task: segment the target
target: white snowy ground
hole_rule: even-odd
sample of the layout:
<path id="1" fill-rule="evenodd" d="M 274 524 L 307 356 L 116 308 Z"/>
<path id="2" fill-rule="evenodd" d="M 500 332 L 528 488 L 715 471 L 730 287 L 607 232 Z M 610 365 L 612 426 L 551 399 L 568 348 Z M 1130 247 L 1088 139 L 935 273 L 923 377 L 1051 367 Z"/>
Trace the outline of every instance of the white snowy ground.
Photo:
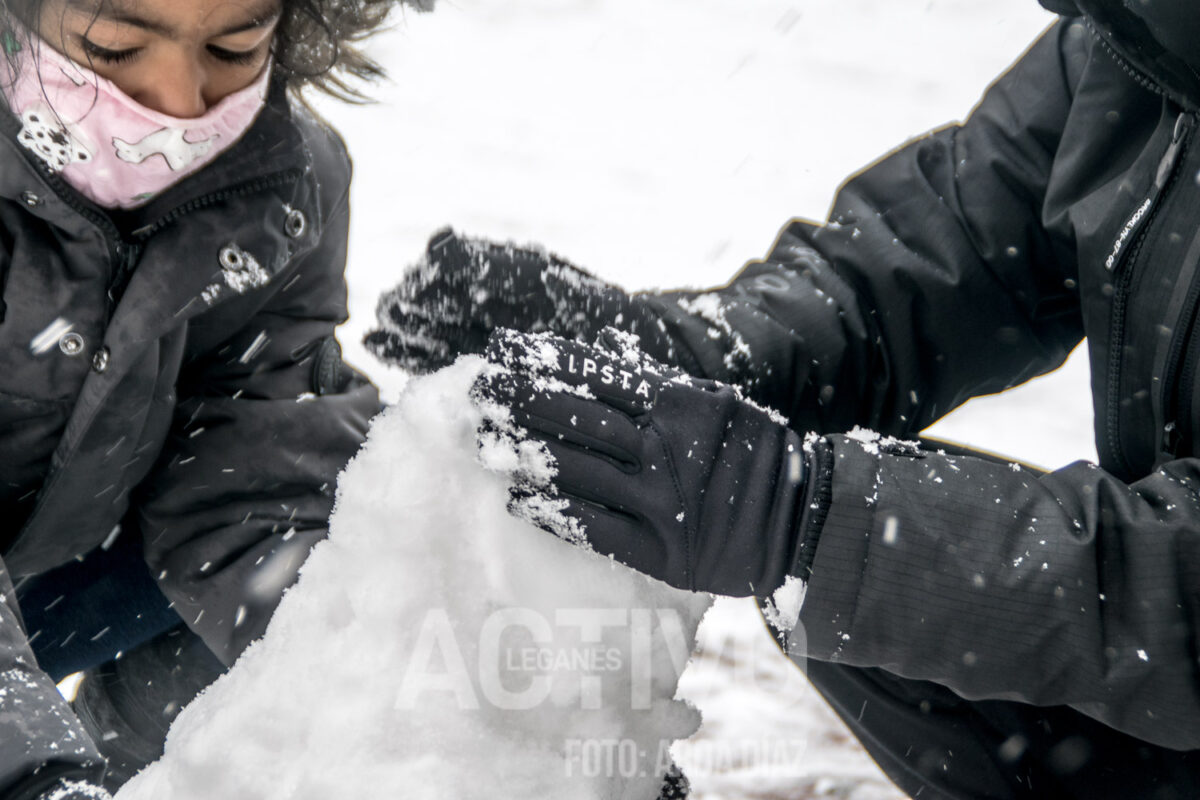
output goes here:
<path id="1" fill-rule="evenodd" d="M 447 223 L 474 235 L 541 243 L 608 279 L 634 289 L 723 283 L 745 260 L 762 254 L 790 215 L 823 219 L 835 188 L 845 176 L 913 135 L 965 115 L 986 86 L 1051 20 L 1032 0 L 441 0 L 433 15 L 406 14 L 374 47 L 394 78 L 377 92 L 380 104 L 364 108 L 322 106 L 347 139 L 357 166 L 350 265 L 351 321 L 340 333 L 349 357 L 394 394 L 404 377 L 381 368 L 357 343 L 372 323 L 375 300 L 421 252 L 428 234 Z M 790 663 L 776 653 L 750 606 L 731 601 L 719 604 L 704 622 L 700 655 L 684 677 L 683 691 L 706 716 L 699 735 L 675 751 L 689 771 L 697 800 L 817 797 L 886 798 L 898 796 L 852 743 Z M 1077 355 L 1062 371 L 1001 398 L 975 401 L 932 432 L 1051 467 L 1093 455 L 1086 366 Z"/>

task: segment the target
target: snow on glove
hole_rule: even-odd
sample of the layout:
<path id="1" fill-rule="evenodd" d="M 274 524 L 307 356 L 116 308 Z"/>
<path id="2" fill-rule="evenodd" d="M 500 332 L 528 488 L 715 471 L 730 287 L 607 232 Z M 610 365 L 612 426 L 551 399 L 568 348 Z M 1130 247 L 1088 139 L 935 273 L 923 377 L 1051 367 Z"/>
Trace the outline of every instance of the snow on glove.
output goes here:
<path id="1" fill-rule="evenodd" d="M 482 353 L 492 330 L 502 327 L 528 331 L 549 331 L 564 337 L 591 340 L 607 324 L 641 335 L 645 347 L 659 358 L 675 363 L 675 348 L 656 314 L 645 302 L 551 254 L 535 249 L 464 238 L 447 228 L 431 237 L 424 261 L 411 270 L 398 287 L 381 297 L 377 309 L 378 329 L 366 335 L 365 344 L 379 357 L 414 372 L 427 372 L 448 365 L 461 353 Z"/>
<path id="2" fill-rule="evenodd" d="M 777 416 L 744 400 L 735 388 L 708 380 L 695 379 L 653 361 L 637 350 L 635 338 L 607 329 L 594 347 L 550 336 L 496 331 L 485 352 L 489 364 L 475 386 L 475 397 L 486 419 L 480 433 L 481 461 L 515 477 L 510 512 L 552 532 L 593 549 L 678 588 L 735 596 L 768 596 L 783 583 L 794 564 L 805 501 L 805 465 L 800 438 Z"/>

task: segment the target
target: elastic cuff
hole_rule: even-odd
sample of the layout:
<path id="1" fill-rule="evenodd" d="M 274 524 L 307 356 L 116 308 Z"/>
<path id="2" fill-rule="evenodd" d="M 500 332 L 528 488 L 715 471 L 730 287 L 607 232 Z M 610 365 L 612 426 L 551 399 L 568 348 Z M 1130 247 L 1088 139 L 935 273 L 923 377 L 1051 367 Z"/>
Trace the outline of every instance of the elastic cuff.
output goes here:
<path id="1" fill-rule="evenodd" d="M 832 447 L 826 439 L 811 435 L 805 443 L 805 449 L 811 452 L 808 464 L 808 479 L 806 483 L 806 495 L 798 523 L 797 536 L 799 543 L 796 549 L 790 574 L 805 581 L 809 579 L 820 535 L 826 520 L 832 500 L 832 487 L 834 456 Z"/>

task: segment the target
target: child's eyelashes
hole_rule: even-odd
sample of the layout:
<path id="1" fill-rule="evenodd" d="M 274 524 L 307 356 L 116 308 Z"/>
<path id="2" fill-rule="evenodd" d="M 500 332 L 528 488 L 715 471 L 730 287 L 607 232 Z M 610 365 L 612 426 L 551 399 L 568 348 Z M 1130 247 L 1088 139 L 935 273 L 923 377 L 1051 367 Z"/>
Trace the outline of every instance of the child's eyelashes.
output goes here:
<path id="1" fill-rule="evenodd" d="M 79 39 L 81 49 L 90 58 L 111 65 L 118 65 L 130 62 L 142 53 L 143 48 L 137 47 L 122 49 L 114 49 L 101 46 L 81 35 Z M 210 44 L 205 49 L 214 58 L 224 63 L 241 66 L 256 64 L 260 59 L 262 47 L 256 47 L 246 51 L 237 51 Z"/>
<path id="2" fill-rule="evenodd" d="M 222 61 L 233 64 L 242 65 L 247 65 L 252 64 L 258 61 L 261 49 L 257 47 L 247 51 L 235 51 L 213 45 L 208 45 L 207 49 L 210 54 Z"/>
<path id="3" fill-rule="evenodd" d="M 120 50 L 115 50 L 98 45 L 81 35 L 80 42 L 81 49 L 91 58 L 97 59 L 108 64 L 121 64 L 133 60 L 140 52 L 141 48 L 131 48 Z"/>

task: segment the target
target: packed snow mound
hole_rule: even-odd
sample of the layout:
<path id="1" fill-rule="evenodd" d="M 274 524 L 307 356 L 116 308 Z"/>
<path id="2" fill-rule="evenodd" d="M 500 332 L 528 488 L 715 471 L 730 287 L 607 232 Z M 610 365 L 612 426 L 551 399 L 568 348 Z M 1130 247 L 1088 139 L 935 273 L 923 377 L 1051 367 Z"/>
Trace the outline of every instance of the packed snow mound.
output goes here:
<path id="1" fill-rule="evenodd" d="M 473 357 L 410 383 L 397 404 L 375 418 L 366 445 L 341 475 L 329 539 L 316 547 L 265 632 L 229 672 L 180 714 L 168 735 L 165 756 L 122 789 L 118 800 L 361 800 L 365 798 L 495 798 L 572 800 L 656 798 L 672 741 L 690 736 L 700 724 L 697 711 L 673 697 L 709 597 L 678 591 L 518 521 L 506 513 L 507 480 L 477 464 L 475 434 L 480 415 L 466 398 L 483 360 Z"/>

